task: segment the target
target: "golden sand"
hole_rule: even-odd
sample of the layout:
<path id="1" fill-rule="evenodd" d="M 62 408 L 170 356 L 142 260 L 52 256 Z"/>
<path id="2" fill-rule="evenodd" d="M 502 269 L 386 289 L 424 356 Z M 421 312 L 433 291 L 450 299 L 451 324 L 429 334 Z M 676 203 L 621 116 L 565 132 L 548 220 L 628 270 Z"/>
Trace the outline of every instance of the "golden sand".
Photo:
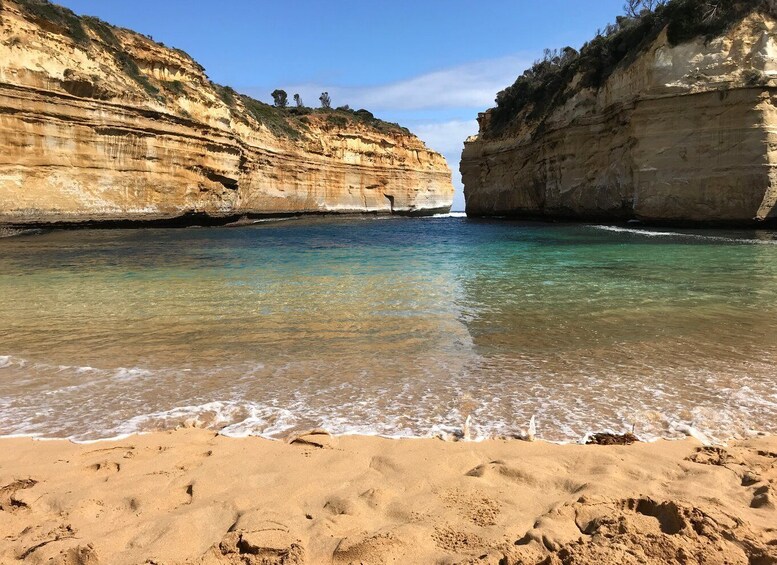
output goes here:
<path id="1" fill-rule="evenodd" d="M 233 439 L 193 428 L 92 444 L 22 439 L 0 439 L 0 563 L 98 564 L 453 563 L 738 563 L 777 564 L 777 438 L 765 437 L 735 442 L 724 448 L 705 447 L 694 440 L 615 446 L 560 445 L 499 440 L 448 443 L 438 440 L 394 440 L 356 436 L 333 438 L 323 434 L 307 435 L 292 443 L 255 438 Z"/>

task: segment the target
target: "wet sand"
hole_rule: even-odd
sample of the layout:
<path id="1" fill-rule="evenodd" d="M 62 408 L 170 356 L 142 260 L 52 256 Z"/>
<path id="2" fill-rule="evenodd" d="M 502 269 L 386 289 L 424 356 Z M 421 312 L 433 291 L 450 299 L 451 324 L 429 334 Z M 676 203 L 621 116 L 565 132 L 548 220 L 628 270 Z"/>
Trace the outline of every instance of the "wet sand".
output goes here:
<path id="1" fill-rule="evenodd" d="M 619 446 L 560 445 L 501 440 L 450 443 L 432 439 L 396 440 L 359 436 L 308 435 L 293 443 L 254 438 L 227 438 L 201 429 L 182 429 L 90 444 L 8 438 L 0 440 L 0 563 L 104 564 L 437 563 L 738 563 L 777 564 L 777 437 L 762 437 L 730 443 L 728 447 L 704 447 L 694 439 Z"/>

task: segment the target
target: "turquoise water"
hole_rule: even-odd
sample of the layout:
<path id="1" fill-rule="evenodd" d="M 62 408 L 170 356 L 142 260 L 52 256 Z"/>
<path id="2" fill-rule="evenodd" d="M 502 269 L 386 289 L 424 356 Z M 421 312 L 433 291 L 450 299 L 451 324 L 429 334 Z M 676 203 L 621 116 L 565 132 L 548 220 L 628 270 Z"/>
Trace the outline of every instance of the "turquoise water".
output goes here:
<path id="1" fill-rule="evenodd" d="M 423 218 L 296 218 L 236 228 L 52 232 L 0 238 L 0 435 L 20 434 L 85 440 L 177 426 L 188 420 L 233 435 L 283 436 L 299 428 L 324 427 L 334 432 L 414 436 L 454 433 L 470 414 L 477 437 L 518 433 L 535 416 L 539 438 L 557 441 L 578 440 L 591 431 L 633 429 L 645 438 L 680 437 L 693 428 L 717 441 L 758 431 L 777 432 L 777 233 L 762 231 L 642 231 L 600 226 L 478 221 L 455 217 Z"/>

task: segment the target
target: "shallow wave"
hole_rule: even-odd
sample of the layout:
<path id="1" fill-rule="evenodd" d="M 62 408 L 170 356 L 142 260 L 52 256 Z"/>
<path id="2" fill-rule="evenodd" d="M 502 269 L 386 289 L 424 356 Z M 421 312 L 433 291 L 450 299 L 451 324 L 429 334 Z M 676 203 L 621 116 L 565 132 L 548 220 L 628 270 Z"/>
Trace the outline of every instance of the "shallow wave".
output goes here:
<path id="1" fill-rule="evenodd" d="M 13 368 L 29 368 L 29 370 L 59 373 L 67 372 L 71 372 L 77 375 L 90 374 L 96 374 L 115 379 L 118 381 L 131 381 L 140 378 L 152 376 L 152 372 L 146 369 L 138 367 L 121 367 L 105 369 L 96 368 L 91 366 L 53 364 L 42 362 L 33 362 L 21 357 L 10 355 L 0 355 L 0 369 Z"/>
<path id="2" fill-rule="evenodd" d="M 134 417 L 110 430 L 73 435 L 64 439 L 79 443 L 122 439 L 130 436 L 187 427 L 213 430 L 226 437 L 240 438 L 253 436 L 276 440 L 297 432 L 315 427 L 324 429 L 336 436 L 358 435 L 383 437 L 393 439 L 433 438 L 460 439 L 464 436 L 464 422 L 458 417 L 449 422 L 429 424 L 425 431 L 415 431 L 397 427 L 391 420 L 375 425 L 353 423 L 344 417 L 316 417 L 312 414 L 302 415 L 289 409 L 241 401 L 214 401 L 196 405 L 183 406 Z M 733 431 L 738 427 L 732 420 L 732 414 L 717 413 L 711 422 L 698 417 L 688 421 L 676 420 L 659 414 L 655 415 L 660 422 L 642 423 L 636 430 L 607 425 L 587 431 L 580 435 L 568 435 L 563 439 L 545 439 L 542 432 L 563 427 L 537 419 L 538 440 L 561 444 L 570 443 L 584 443 L 595 433 L 606 432 L 616 434 L 634 430 L 644 442 L 692 437 L 706 445 L 725 444 L 728 440 L 750 437 L 764 433 L 756 430 Z M 523 438 L 528 427 L 505 426 L 502 422 L 491 422 L 472 419 L 467 439 L 475 442 L 498 438 Z M 21 430 L 0 437 L 29 437 L 39 439 L 57 439 L 40 432 Z M 727 434 L 720 425 L 731 426 Z"/>
<path id="3" fill-rule="evenodd" d="M 261 218 L 253 220 L 249 223 L 254 224 L 280 222 L 299 219 L 299 217 L 293 216 L 287 217 L 279 217 Z"/>
<path id="4" fill-rule="evenodd" d="M 654 238 L 655 237 L 669 237 L 695 239 L 709 241 L 713 241 L 729 243 L 757 245 L 777 245 L 777 240 L 770 239 L 735 238 L 720 236 L 697 234 L 693 234 L 671 231 L 657 231 L 645 229 L 633 228 L 626 228 L 614 226 L 602 225 L 593 225 L 589 227 L 599 230 L 620 233 L 625 233 Z"/>
<path id="5" fill-rule="evenodd" d="M 17 236 L 32 235 L 43 233 L 43 230 L 36 228 L 8 228 L 0 227 L 0 238 L 17 237 Z"/>
<path id="6" fill-rule="evenodd" d="M 466 212 L 448 212 L 450 213 L 436 214 L 428 217 L 435 218 L 466 218 L 467 216 Z"/>
<path id="7" fill-rule="evenodd" d="M 692 402 L 655 402 L 670 393 L 655 385 L 639 386 L 638 399 L 624 399 L 608 413 L 604 406 L 582 405 L 549 385 L 537 384 L 537 390 L 494 387 L 465 412 L 461 405 L 460 383 L 453 382 L 452 388 L 422 395 L 397 393 L 394 404 L 377 409 L 376 398 L 390 393 L 340 386 L 336 404 L 315 402 L 322 389 L 316 388 L 308 393 L 298 390 L 293 396 L 278 400 L 272 393 L 266 401 L 247 400 L 241 387 L 264 365 L 243 366 L 232 390 L 192 398 L 177 405 L 175 383 L 189 369 L 170 367 L 153 371 L 139 367 L 97 368 L 86 366 L 46 364 L 11 355 L 1 355 L 0 364 L 0 429 L 5 437 L 66 438 L 80 443 L 185 427 L 207 428 L 229 437 L 257 436 L 276 439 L 304 429 L 323 428 L 335 435 L 369 435 L 393 438 L 461 437 L 467 414 L 471 416 L 470 439 L 478 441 L 495 437 L 522 437 L 532 416 L 537 419 L 537 438 L 563 443 L 584 441 L 592 433 L 606 431 L 617 434 L 633 430 L 642 440 L 675 439 L 691 436 L 710 444 L 721 444 L 731 439 L 750 437 L 759 422 L 772 434 L 777 428 L 769 424 L 777 410 L 777 393 L 744 378 L 720 391 L 726 402 L 702 401 L 695 407 Z M 146 403 L 136 405 L 135 411 L 116 418 L 114 399 L 130 400 L 138 391 L 156 385 L 161 400 L 152 408 Z M 582 387 L 594 390 L 604 385 L 600 378 L 583 382 Z M 24 395 L 14 395 L 11 386 L 21 385 L 28 388 Z M 705 383 L 715 375 L 701 374 Z"/>

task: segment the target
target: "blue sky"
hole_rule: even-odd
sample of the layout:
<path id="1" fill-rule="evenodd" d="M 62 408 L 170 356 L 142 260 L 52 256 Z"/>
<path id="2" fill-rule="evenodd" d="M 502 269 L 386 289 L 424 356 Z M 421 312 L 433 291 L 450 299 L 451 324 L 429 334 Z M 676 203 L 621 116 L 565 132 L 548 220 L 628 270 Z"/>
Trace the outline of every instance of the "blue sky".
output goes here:
<path id="1" fill-rule="evenodd" d="M 146 34 L 170 46 L 182 48 L 203 65 L 211 79 L 268 102 L 275 87 L 300 93 L 306 105 L 315 105 L 321 91 L 329 90 L 334 104 L 368 109 L 377 116 L 406 126 L 447 157 L 457 190 L 454 209 L 464 209 L 458 163 L 464 138 L 476 131 L 475 115 L 493 104 L 495 93 L 508 85 L 547 48 L 558 48 L 568 45 L 578 48 L 622 12 L 623 0 L 497 0 L 477 3 L 473 0 L 349 0 L 277 2 L 266 0 L 223 0 L 217 3 L 179 0 L 57 0 L 77 13 L 97 16 L 109 22 Z"/>

